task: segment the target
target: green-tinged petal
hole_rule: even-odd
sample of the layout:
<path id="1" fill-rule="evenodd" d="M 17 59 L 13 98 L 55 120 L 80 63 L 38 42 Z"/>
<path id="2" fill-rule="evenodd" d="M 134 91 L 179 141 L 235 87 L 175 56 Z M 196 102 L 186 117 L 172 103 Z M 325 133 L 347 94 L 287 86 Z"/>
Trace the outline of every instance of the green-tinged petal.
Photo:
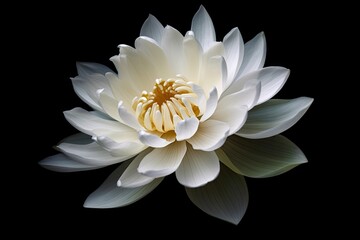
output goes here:
<path id="1" fill-rule="evenodd" d="M 76 144 L 63 142 L 57 146 L 57 149 L 72 159 L 76 160 L 76 161 L 81 163 L 86 164 L 97 166 L 106 166 L 121 162 L 131 158 L 135 154 L 130 154 L 119 156 L 115 156 L 111 154 L 111 152 L 106 150 L 95 142 L 88 144 Z"/>
<path id="2" fill-rule="evenodd" d="M 241 173 L 239 170 L 228 157 L 225 153 L 220 147 L 219 149 L 215 150 L 215 152 L 218 157 L 219 161 L 223 163 L 226 166 L 236 173 L 238 174 L 242 174 Z"/>
<path id="3" fill-rule="evenodd" d="M 215 180 L 199 188 L 186 188 L 187 194 L 192 202 L 203 211 L 212 216 L 234 224 L 238 224 L 244 215 L 248 204 L 248 193 L 246 183 L 244 177 L 235 173 L 223 165 L 221 165 L 220 174 Z"/>
<path id="4" fill-rule="evenodd" d="M 308 162 L 302 151 L 293 143 L 285 137 L 280 135 L 273 137 L 264 139 L 254 140 L 242 138 L 238 136 L 234 135 L 227 139 L 226 143 L 222 147 L 222 149 L 241 174 L 249 177 L 260 178 L 276 176 L 293 168 L 300 164 Z"/>
<path id="5" fill-rule="evenodd" d="M 46 169 L 58 172 L 71 172 L 84 171 L 96 169 L 101 168 L 106 166 L 98 166 L 90 165 L 76 161 L 63 154 L 57 154 L 46 158 L 39 162 L 40 165 Z"/>
<path id="6" fill-rule="evenodd" d="M 154 179 L 154 180 L 146 185 L 140 187 L 132 188 L 125 188 L 117 186 L 117 182 L 119 178 L 125 170 L 129 163 L 127 162 L 118 167 L 105 181 L 98 189 L 88 196 L 84 204 L 84 207 L 89 208 L 110 208 L 126 206 L 139 200 L 148 194 L 153 190 L 159 185 L 163 178 Z"/>
<path id="7" fill-rule="evenodd" d="M 279 134 L 288 129 L 292 126 L 302 117 L 313 102 L 313 98 L 304 97 L 300 97 L 292 100 L 273 99 L 266 102 L 253 108 L 248 114 L 247 120 L 244 125 L 236 134 L 243 137 L 253 139 L 257 139 L 269 137 Z"/>

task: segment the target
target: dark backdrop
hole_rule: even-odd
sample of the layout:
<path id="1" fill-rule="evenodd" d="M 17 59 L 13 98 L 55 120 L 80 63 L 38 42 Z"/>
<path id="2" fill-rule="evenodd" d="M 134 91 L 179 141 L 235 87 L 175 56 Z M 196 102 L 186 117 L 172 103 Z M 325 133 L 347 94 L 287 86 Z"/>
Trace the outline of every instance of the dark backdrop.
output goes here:
<path id="1" fill-rule="evenodd" d="M 267 40 L 267 53 L 266 66 L 283 66 L 292 70 L 287 83 L 276 98 L 314 97 L 315 101 L 304 117 L 294 127 L 283 133 L 303 150 L 310 162 L 279 176 L 266 179 L 247 179 L 250 197 L 248 210 L 239 225 L 235 226 L 208 216 L 191 203 L 181 185 L 177 183 L 174 176 L 170 176 L 147 197 L 127 207 L 103 210 L 85 209 L 82 205 L 87 196 L 100 185 L 116 166 L 112 166 L 99 170 L 76 173 L 57 173 L 40 168 L 38 161 L 57 152 L 52 148 L 59 140 L 77 131 L 64 118 L 62 112 L 78 106 L 89 109 L 74 93 L 69 78 L 77 75 L 75 61 L 97 62 L 112 67 L 109 58 L 118 53 L 117 45 L 122 43 L 132 45 L 149 13 L 155 15 L 164 25 L 169 24 L 184 33 L 190 29 L 191 19 L 200 6 L 200 2 L 187 3 L 180 1 L 170 1 L 165 4 L 150 2 L 142 3 L 135 1 L 118 3 L 83 3 L 81 7 L 75 4 L 54 3 L 42 5 L 33 5 L 22 19 L 22 25 L 28 32 L 19 34 L 25 39 L 18 46 L 23 52 L 17 60 L 20 70 L 26 69 L 26 74 L 17 77 L 23 85 L 21 89 L 26 93 L 21 100 L 21 115 L 14 120 L 20 121 L 18 136 L 22 147 L 15 149 L 15 166 L 11 179 L 20 182 L 10 189 L 16 193 L 10 202 L 16 205 L 11 211 L 9 224 L 24 226 L 32 225 L 27 232 L 38 236 L 70 236 L 74 233 L 86 235 L 100 234 L 111 235 L 119 239 L 132 234 L 152 238 L 186 236 L 211 236 L 220 232 L 225 239 L 233 236 L 238 240 L 265 236 L 269 238 L 307 236 L 314 232 L 324 234 L 337 230 L 329 225 L 337 221 L 335 216 L 342 211 L 336 201 L 343 192 L 333 170 L 336 160 L 329 153 L 333 148 L 328 126 L 329 121 L 334 121 L 331 109 L 330 88 L 333 75 L 326 74 L 333 66 L 325 66 L 324 62 L 329 60 L 332 43 L 327 40 L 330 32 L 336 32 L 340 27 L 332 23 L 332 11 L 306 3 L 260 3 L 241 1 L 202 1 L 214 22 L 218 41 L 234 27 L 238 25 L 245 42 L 263 30 Z"/>

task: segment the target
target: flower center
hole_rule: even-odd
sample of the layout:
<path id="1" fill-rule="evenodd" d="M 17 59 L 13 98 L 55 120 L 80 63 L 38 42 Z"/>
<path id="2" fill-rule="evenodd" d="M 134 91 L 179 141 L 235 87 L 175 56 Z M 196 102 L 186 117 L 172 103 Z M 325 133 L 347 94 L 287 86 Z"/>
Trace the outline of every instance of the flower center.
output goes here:
<path id="1" fill-rule="evenodd" d="M 192 117 L 198 117 L 200 113 L 199 107 L 197 105 L 197 96 L 194 92 L 190 84 L 182 78 L 178 77 L 174 79 L 172 78 L 166 80 L 162 79 L 156 79 L 152 92 L 143 91 L 140 97 L 135 97 L 132 103 L 132 107 L 140 124 L 146 129 L 150 131 L 155 131 L 162 134 L 174 130 L 177 122 Z"/>

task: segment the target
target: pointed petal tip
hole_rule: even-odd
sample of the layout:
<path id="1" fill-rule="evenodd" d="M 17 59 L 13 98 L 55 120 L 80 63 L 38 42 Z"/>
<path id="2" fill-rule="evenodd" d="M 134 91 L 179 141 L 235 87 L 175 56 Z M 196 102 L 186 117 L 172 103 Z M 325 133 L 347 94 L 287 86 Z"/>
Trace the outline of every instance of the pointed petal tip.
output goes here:
<path id="1" fill-rule="evenodd" d="M 122 186 L 122 183 L 120 179 L 117 181 L 117 186 L 120 187 Z"/>

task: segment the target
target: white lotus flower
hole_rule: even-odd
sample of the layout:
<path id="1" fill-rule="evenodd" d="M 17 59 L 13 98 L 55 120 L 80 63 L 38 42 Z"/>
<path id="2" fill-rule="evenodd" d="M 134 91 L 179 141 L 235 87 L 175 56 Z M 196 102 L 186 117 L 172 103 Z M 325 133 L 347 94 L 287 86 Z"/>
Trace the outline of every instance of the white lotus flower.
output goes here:
<path id="1" fill-rule="evenodd" d="M 67 138 L 58 145 L 59 154 L 47 158 L 39 163 L 44 167 L 55 171 L 66 172 L 91 170 L 123 162 L 114 172 L 86 201 L 84 206 L 90 208 L 108 208 L 125 206 L 140 199 L 152 191 L 166 176 L 175 172 L 177 180 L 184 186 L 191 201 L 202 210 L 210 215 L 235 224 L 239 223 L 245 212 L 248 202 L 248 194 L 244 176 L 259 178 L 275 176 L 308 161 L 300 149 L 286 138 L 278 134 L 288 129 L 299 120 L 312 103 L 313 99 L 305 97 L 288 100 L 271 99 L 283 86 L 289 75 L 289 70 L 282 67 L 263 67 L 266 53 L 265 35 L 261 33 L 245 44 L 237 27 L 232 29 L 221 42 L 216 41 L 213 23 L 205 8 L 201 6 L 192 21 L 191 28 L 184 36 L 170 25 L 165 27 L 151 14 L 141 28 L 140 36 L 135 40 L 135 48 L 127 45 L 120 45 L 120 54 L 111 58 L 118 73 L 105 66 L 94 63 L 77 63 L 78 76 L 71 80 L 78 96 L 95 110 L 89 111 L 79 108 L 64 112 L 66 119 L 82 133 Z"/>

